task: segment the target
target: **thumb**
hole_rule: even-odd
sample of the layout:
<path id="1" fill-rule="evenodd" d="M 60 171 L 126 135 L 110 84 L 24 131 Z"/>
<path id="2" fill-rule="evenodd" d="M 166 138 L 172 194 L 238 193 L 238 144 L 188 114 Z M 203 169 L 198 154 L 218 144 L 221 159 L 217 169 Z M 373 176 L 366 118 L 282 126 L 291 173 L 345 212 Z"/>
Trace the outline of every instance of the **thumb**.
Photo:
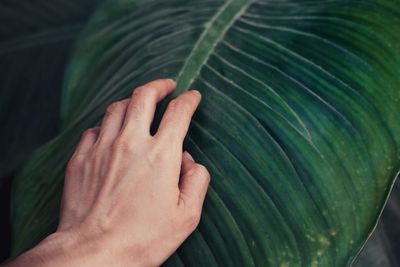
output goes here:
<path id="1" fill-rule="evenodd" d="M 207 169 L 202 165 L 195 162 L 189 153 L 185 151 L 182 158 L 182 174 L 179 185 L 180 191 L 180 204 L 190 209 L 196 209 L 197 211 L 201 211 L 207 191 L 210 180 L 210 175 Z"/>

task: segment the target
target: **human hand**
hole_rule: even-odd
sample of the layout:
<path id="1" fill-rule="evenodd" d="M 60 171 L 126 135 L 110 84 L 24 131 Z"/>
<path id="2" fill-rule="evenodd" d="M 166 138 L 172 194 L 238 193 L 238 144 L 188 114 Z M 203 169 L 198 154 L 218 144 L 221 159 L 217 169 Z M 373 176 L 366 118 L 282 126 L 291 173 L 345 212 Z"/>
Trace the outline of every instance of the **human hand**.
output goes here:
<path id="1" fill-rule="evenodd" d="M 52 234 L 21 258 L 20 263 L 29 260 L 30 267 L 37 263 L 43 266 L 158 266 L 169 257 L 198 225 L 204 200 L 210 179 L 210 175 L 205 167 L 195 162 L 187 152 L 182 153 L 183 142 L 192 117 L 202 97 L 197 91 L 187 91 L 169 103 L 156 134 L 150 136 L 150 129 L 157 103 L 176 88 L 175 81 L 162 79 L 151 82 L 134 90 L 132 97 L 112 104 L 107 110 L 100 128 L 93 128 L 86 131 L 68 165 L 65 180 L 59 225 L 56 233 Z M 18 267 L 18 259 L 13 263 Z"/>

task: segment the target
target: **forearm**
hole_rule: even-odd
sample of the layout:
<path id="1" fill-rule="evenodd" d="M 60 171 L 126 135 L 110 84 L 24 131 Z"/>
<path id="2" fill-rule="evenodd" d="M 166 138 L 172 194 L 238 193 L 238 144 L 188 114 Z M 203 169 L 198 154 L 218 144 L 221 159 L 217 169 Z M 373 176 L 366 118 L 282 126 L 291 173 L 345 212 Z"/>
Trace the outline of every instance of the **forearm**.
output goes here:
<path id="1" fill-rule="evenodd" d="M 78 266 L 82 267 L 103 266 L 115 266 L 152 267 L 157 265 L 147 260 L 144 256 L 141 249 L 132 247 L 132 250 L 126 252 L 119 249 L 119 243 L 112 240 L 111 238 L 94 234 L 87 236 L 75 233 L 73 234 L 56 232 L 50 235 L 32 249 L 24 253 L 12 261 L 5 265 L 5 267 L 23 267 L 27 266 L 34 267 L 65 267 Z"/>
<path id="2" fill-rule="evenodd" d="M 49 236 L 32 249 L 24 253 L 5 266 L 9 267 L 30 266 L 34 267 L 39 266 L 57 266 L 61 267 L 78 266 L 100 266 L 105 264 L 104 260 L 102 263 L 101 255 L 107 253 L 107 252 L 100 253 L 100 244 L 90 244 L 87 242 L 83 242 L 74 237 L 64 234 L 55 233 Z"/>

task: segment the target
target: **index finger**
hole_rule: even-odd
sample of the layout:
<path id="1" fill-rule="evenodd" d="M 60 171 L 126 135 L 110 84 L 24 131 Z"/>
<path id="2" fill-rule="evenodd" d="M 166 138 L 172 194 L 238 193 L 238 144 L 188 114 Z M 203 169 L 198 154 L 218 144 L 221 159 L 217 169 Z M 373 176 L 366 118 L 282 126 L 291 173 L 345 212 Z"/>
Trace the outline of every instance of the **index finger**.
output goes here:
<path id="1" fill-rule="evenodd" d="M 164 98 L 169 94 L 175 90 L 176 86 L 175 80 L 167 79 L 159 79 L 150 82 L 135 89 L 128 107 L 127 108 L 124 124 L 122 128 L 124 132 L 136 133 L 140 134 L 150 135 L 150 127 L 153 120 L 156 107 L 158 102 Z"/>
<path id="2" fill-rule="evenodd" d="M 154 136 L 160 140 L 163 140 L 167 142 L 172 142 L 172 144 L 182 144 L 188 130 L 192 117 L 200 102 L 201 98 L 201 94 L 196 90 L 191 90 L 183 93 L 169 103 L 161 121 L 157 132 Z"/>

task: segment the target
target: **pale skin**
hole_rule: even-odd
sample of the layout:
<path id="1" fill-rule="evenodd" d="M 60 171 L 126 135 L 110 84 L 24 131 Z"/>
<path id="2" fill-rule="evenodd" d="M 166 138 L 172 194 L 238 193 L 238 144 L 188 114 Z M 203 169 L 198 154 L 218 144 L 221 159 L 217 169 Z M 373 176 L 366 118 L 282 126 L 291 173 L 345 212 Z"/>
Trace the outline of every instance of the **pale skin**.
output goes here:
<path id="1" fill-rule="evenodd" d="M 200 93 L 194 90 L 183 93 L 169 103 L 158 129 L 154 135 L 149 134 L 157 103 L 175 90 L 176 85 L 174 81 L 167 79 L 159 79 L 134 89 L 132 97 L 109 105 L 100 127 L 88 129 L 83 135 L 77 148 L 67 166 L 59 224 L 56 232 L 50 235 L 32 249 L 26 252 L 7 265 L 8 267 L 29 266 L 159 266 L 170 256 L 195 229 L 199 222 L 204 200 L 210 180 L 210 174 L 204 166 L 195 162 L 188 152 L 182 152 L 183 141 L 187 133 L 191 119 L 201 99 Z"/>

